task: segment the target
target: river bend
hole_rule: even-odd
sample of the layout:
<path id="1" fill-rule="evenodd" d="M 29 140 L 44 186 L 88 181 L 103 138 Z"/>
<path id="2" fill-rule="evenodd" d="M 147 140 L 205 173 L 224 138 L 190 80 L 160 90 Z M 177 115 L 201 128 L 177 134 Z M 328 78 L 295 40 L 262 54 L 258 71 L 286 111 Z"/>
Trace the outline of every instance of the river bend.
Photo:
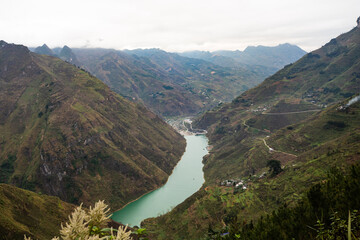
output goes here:
<path id="1" fill-rule="evenodd" d="M 135 201 L 130 203 L 120 210 L 114 213 L 111 218 L 116 221 L 131 226 L 140 226 L 141 221 L 147 218 L 156 217 L 169 211 L 197 191 L 202 185 L 204 183 L 202 158 L 207 154 L 208 139 L 203 135 L 198 136 L 193 135 L 185 137 L 187 144 L 184 155 L 174 169 L 167 182 L 164 186 L 145 195 Z"/>

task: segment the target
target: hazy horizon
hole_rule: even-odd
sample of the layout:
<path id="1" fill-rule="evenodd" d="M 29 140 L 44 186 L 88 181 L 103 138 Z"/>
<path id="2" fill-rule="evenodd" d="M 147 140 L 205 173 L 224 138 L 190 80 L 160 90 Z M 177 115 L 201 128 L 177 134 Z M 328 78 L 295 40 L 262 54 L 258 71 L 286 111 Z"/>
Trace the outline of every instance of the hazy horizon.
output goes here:
<path id="1" fill-rule="evenodd" d="M 148 47 L 150 48 L 141 48 L 125 49 L 121 49 L 97 47 L 86 47 L 88 46 L 82 47 L 72 47 L 68 45 L 65 44 L 61 46 L 50 47 L 47 43 L 43 43 L 43 44 L 36 46 L 25 46 L 32 49 L 43 46 L 44 44 L 48 46 L 51 50 L 58 48 L 62 49 L 65 45 L 66 46 L 72 49 L 103 49 L 108 50 L 125 51 L 129 51 L 141 49 L 141 50 L 145 50 L 156 49 L 165 51 L 164 49 L 158 48 Z M 286 44 L 290 44 L 288 43 L 282 43 L 272 46 L 259 45 L 253 46 L 247 46 L 243 49 L 242 50 L 238 49 L 220 49 L 211 51 L 207 50 L 199 50 L 197 49 L 185 51 L 169 51 L 167 52 L 176 53 L 182 53 L 194 51 L 214 52 L 219 51 L 244 51 L 246 48 L 251 47 L 275 47 Z M 10 44 L 13 44 L 10 42 L 4 41 Z M 298 45 L 291 44 L 291 45 L 296 46 Z M 299 45 L 298 47 L 299 47 L 302 49 Z M 0 39 L 0 40 L 4 40 L 2 39 Z M 14 43 L 17 44 L 19 43 Z"/>
<path id="2" fill-rule="evenodd" d="M 0 38 L 7 42 L 25 45 L 29 47 L 35 47 L 47 44 L 50 48 L 61 47 L 66 45 L 72 48 L 109 48 L 119 50 L 145 48 L 157 48 L 172 52 L 180 52 L 196 50 L 205 51 L 228 50 L 243 50 L 249 46 L 275 46 L 285 43 L 289 43 L 298 46 L 306 51 L 312 51 L 327 43 L 330 39 L 350 30 L 356 26 L 356 20 L 360 14 L 360 0 L 347 0 L 343 1 L 331 0 L 304 1 L 296 0 L 287 1 L 275 0 L 233 0 L 221 1 L 207 0 L 190 1 L 140 0 L 132 1 L 128 0 L 118 1 L 113 0 L 95 1 L 72 1 L 66 0 L 50 4 L 43 0 L 27 1 L 21 0 L 3 2 L 0 11 L 0 23 L 2 27 Z"/>

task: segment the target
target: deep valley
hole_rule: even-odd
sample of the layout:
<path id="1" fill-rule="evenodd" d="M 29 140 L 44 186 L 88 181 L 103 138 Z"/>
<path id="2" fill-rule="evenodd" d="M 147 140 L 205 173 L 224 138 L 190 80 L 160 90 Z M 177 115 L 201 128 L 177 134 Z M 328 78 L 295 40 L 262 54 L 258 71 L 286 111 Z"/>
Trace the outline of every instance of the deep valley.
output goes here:
<path id="1" fill-rule="evenodd" d="M 54 235 L 65 239 L 233 239 L 360 239 L 360 17 L 356 27 L 330 40 L 320 48 L 307 53 L 298 46 L 286 43 L 273 46 L 250 46 L 242 50 L 227 50 L 171 52 L 156 48 L 121 50 L 106 48 L 82 47 L 32 47 L 0 41 L 0 239 L 51 239 Z M 104 203 L 99 201 L 103 199 L 112 212 L 106 212 Z M 123 228 L 121 224 L 130 224 L 131 228 Z"/>

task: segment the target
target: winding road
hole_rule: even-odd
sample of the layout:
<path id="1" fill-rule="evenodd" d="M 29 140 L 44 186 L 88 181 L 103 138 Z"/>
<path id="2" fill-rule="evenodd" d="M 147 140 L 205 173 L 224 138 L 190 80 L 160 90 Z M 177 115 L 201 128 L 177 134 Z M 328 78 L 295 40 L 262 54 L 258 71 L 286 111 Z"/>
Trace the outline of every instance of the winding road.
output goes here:
<path id="1" fill-rule="evenodd" d="M 267 137 L 263 138 L 264 145 L 269 149 L 269 152 L 278 152 L 289 155 L 294 157 L 298 157 L 296 155 L 289 153 L 281 151 L 275 150 L 268 145 L 265 139 L 269 137 L 268 135 Z"/>
<path id="2" fill-rule="evenodd" d="M 292 114 L 296 114 L 310 112 L 317 112 L 322 110 L 320 109 L 315 109 L 311 110 L 299 111 L 293 112 L 289 112 L 275 113 L 267 112 L 269 113 L 263 112 L 260 114 L 267 115 L 283 115 Z"/>

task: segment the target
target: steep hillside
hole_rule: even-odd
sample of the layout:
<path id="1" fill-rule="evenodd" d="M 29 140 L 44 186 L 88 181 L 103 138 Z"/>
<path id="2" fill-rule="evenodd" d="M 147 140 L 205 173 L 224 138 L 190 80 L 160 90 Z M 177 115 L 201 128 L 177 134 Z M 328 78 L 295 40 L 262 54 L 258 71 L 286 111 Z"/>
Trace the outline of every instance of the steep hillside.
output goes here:
<path id="1" fill-rule="evenodd" d="M 144 108 L 129 101 L 112 92 L 106 85 L 88 73 L 57 58 L 32 53 L 24 46 L 8 44 L 1 40 L 0 47 L 0 127 L 0 182 L 13 184 L 20 187 L 57 196 L 66 201 L 76 203 L 82 202 L 86 204 L 95 202 L 99 199 L 105 199 L 110 205 L 112 209 L 116 209 L 133 199 L 163 184 L 180 158 L 185 148 L 185 140 L 169 126 L 158 117 Z"/>
<path id="2" fill-rule="evenodd" d="M 241 134 L 244 138 L 238 139 L 239 144 L 229 153 L 215 145 L 204 162 L 205 166 L 204 170 L 206 182 L 204 187 L 169 213 L 159 217 L 145 220 L 144 225 L 158 239 L 198 239 L 214 231 L 227 231 L 226 225 L 235 221 L 237 225 L 232 227 L 239 229 L 242 224 L 257 220 L 261 215 L 268 214 L 285 205 L 291 207 L 296 205 L 310 187 L 326 179 L 328 171 L 335 167 L 343 169 L 360 161 L 360 101 L 344 109 L 346 102 L 328 108 L 304 121 L 279 130 L 269 137 L 253 134 L 250 128 L 246 128 Z M 275 160 L 280 162 L 282 170 L 279 174 L 274 176 L 268 169 L 267 164 L 270 160 Z M 243 183 L 238 187 L 221 185 L 225 180 L 229 180 Z M 317 218 L 311 221 L 316 223 Z"/>
<path id="3" fill-rule="evenodd" d="M 183 87 L 177 84 L 172 83 L 167 73 L 145 63 L 144 60 L 137 57 L 133 57 L 125 53 L 112 51 L 108 52 L 95 49 L 89 50 L 77 50 L 75 51 L 80 60 L 88 70 L 94 74 L 103 81 L 115 91 L 128 99 L 142 102 L 146 106 L 154 112 L 160 115 L 169 116 L 175 115 L 192 114 L 198 111 L 202 104 L 201 95 L 194 95 Z"/>
<path id="4" fill-rule="evenodd" d="M 349 32 L 341 35 L 321 48 L 306 55 L 295 63 L 289 65 L 264 81 L 263 83 L 239 96 L 230 104 L 225 105 L 219 109 L 210 112 L 204 115 L 195 125 L 205 128 L 217 122 L 222 118 L 229 118 L 228 122 L 234 123 L 252 119 L 247 125 L 258 123 L 258 128 L 261 122 L 262 129 L 269 129 L 271 127 L 267 118 L 276 119 L 276 122 L 281 123 L 276 128 L 285 126 L 294 121 L 289 121 L 285 118 L 291 117 L 291 114 L 275 114 L 280 113 L 298 112 L 296 121 L 303 119 L 298 117 L 304 114 L 309 114 L 311 110 L 319 109 L 330 104 L 335 103 L 360 92 L 360 28 L 355 28 Z M 224 123 L 217 125 L 223 129 L 232 128 Z"/>
<path id="5" fill-rule="evenodd" d="M 261 215 L 272 212 L 285 204 L 290 207 L 296 204 L 306 190 L 313 185 L 325 179 L 328 170 L 336 166 L 341 168 L 359 162 L 360 132 L 360 102 L 344 108 L 349 99 L 360 92 L 360 79 L 357 75 L 360 71 L 360 27 L 352 30 L 338 37 L 318 50 L 308 54 L 294 64 L 289 65 L 266 80 L 258 86 L 244 93 L 229 104 L 225 104 L 206 113 L 193 123 L 194 127 L 207 129 L 212 148 L 209 155 L 204 158 L 204 174 L 206 181 L 204 188 L 195 194 L 171 212 L 161 217 L 145 221 L 145 227 L 149 228 L 158 239 L 165 239 L 169 237 L 183 239 L 198 239 L 205 236 L 209 230 L 220 230 L 233 219 L 238 219 L 238 222 L 257 220 Z M 271 159 L 279 163 L 283 171 L 277 175 L 270 171 L 267 165 Z M 243 183 L 235 188 L 232 183 Z M 220 184 L 226 185 L 229 181 L 231 186 L 225 187 Z"/>
<path id="6" fill-rule="evenodd" d="M 360 77 L 356 76 L 360 74 L 360 28 L 354 28 L 353 30 L 338 37 L 323 47 L 306 55 L 294 64 L 289 65 L 264 81 L 258 86 L 242 94 L 230 104 L 225 104 L 217 109 L 205 113 L 201 118 L 194 122 L 194 126 L 198 128 L 208 128 L 210 143 L 214 144 L 213 153 L 211 157 L 213 166 L 210 163 L 207 167 L 215 176 L 219 174 L 214 166 L 221 166 L 224 161 L 236 162 L 241 158 L 246 159 L 246 155 L 253 146 L 252 142 L 262 138 L 283 127 L 305 120 L 326 106 L 342 100 L 360 92 Z M 243 167 L 241 171 L 248 174 L 259 168 L 251 160 L 248 167 Z M 220 175 L 235 173 L 237 169 L 230 164 Z M 208 179 L 213 179 L 211 173 Z"/>
<path id="7" fill-rule="evenodd" d="M 112 50 L 98 49 L 73 49 L 76 55 L 85 68 L 98 77 L 108 85 L 115 91 L 130 99 L 140 101 L 146 106 L 154 112 L 165 117 L 184 115 L 192 115 L 217 105 L 221 102 L 230 101 L 237 95 L 251 87 L 261 82 L 265 77 L 269 75 L 266 71 L 256 70 L 239 69 L 235 70 L 218 66 L 202 60 L 182 57 L 176 54 L 170 53 L 156 49 L 125 51 L 124 52 Z"/>
<path id="8" fill-rule="evenodd" d="M 50 239 L 55 236 L 59 236 L 60 225 L 68 220 L 68 216 L 73 210 L 75 206 L 71 204 L 62 201 L 58 198 L 39 194 L 26 190 L 21 189 L 7 184 L 0 184 L 0 239 L 5 240 L 24 239 L 24 233 L 29 237 L 40 239 Z"/>
<path id="9" fill-rule="evenodd" d="M 217 239 L 266 240 L 279 240 L 296 239 L 300 240 L 319 239 L 351 239 L 348 235 L 351 231 L 352 240 L 360 238 L 360 215 L 358 210 L 360 203 L 360 164 L 355 164 L 350 167 L 340 168 L 334 167 L 329 171 L 327 176 L 322 182 L 315 184 L 305 192 L 299 201 L 295 206 L 282 206 L 270 214 L 264 215 L 255 223 L 244 223 L 241 219 L 237 219 L 234 215 L 230 215 L 227 219 L 226 227 L 219 230 L 214 230 L 210 229 L 208 239 Z"/>

